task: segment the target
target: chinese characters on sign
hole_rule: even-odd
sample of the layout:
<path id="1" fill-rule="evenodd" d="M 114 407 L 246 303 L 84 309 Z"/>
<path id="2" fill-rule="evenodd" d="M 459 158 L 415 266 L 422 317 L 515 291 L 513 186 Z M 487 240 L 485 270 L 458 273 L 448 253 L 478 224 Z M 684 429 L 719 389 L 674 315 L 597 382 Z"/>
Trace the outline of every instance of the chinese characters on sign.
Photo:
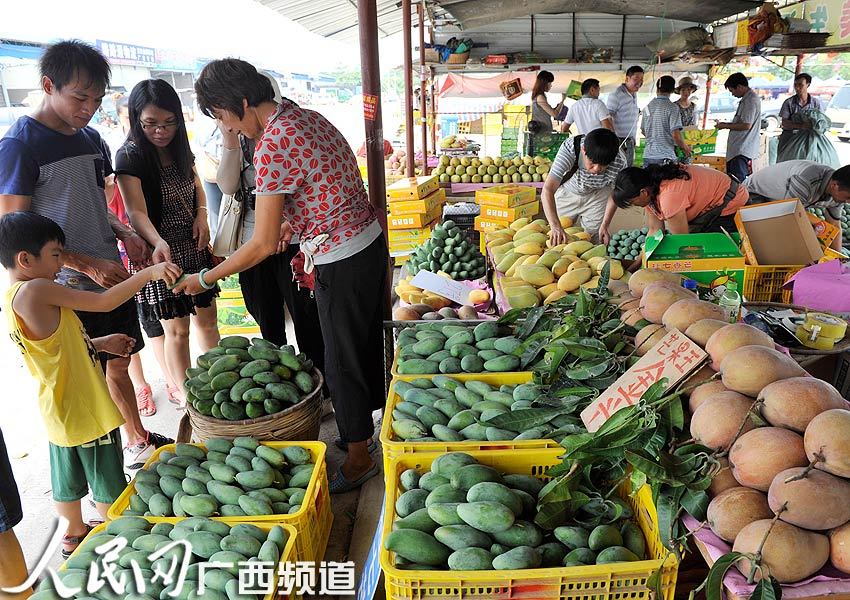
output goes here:
<path id="1" fill-rule="evenodd" d="M 133 45 L 102 40 L 97 40 L 96 45 L 98 49 L 109 61 L 117 64 L 121 64 L 146 67 L 157 67 L 156 52 L 154 48 Z"/>
<path id="2" fill-rule="evenodd" d="M 363 103 L 364 119 L 371 121 L 375 121 L 377 116 L 378 106 L 378 95 L 363 94 Z"/>
<path id="3" fill-rule="evenodd" d="M 106 587 L 119 595 L 144 595 L 149 588 L 165 590 L 168 598 L 177 598 L 186 587 L 190 589 L 190 595 L 202 595 L 212 579 L 206 575 L 215 571 L 228 572 L 227 578 L 238 581 L 238 595 L 256 594 L 258 598 L 268 595 L 277 587 L 280 595 L 288 597 L 294 590 L 298 595 L 313 595 L 338 597 L 356 595 L 354 562 L 321 562 L 318 566 L 313 562 L 272 562 L 253 559 L 236 563 L 219 561 L 194 563 L 191 568 L 197 568 L 196 581 L 188 577 L 192 553 L 191 544 L 185 540 L 176 540 L 151 553 L 144 560 L 153 574 L 146 577 L 136 557 L 130 560 L 129 571 L 119 567 L 119 558 L 128 548 L 127 539 L 121 536 L 104 538 L 104 542 L 90 550 L 96 555 L 84 580 L 68 579 L 64 582 L 53 568 L 46 565 L 56 552 L 68 525 L 68 521 L 60 516 L 56 531 L 33 572 L 22 585 L 11 588 L 0 588 L 0 593 L 19 593 L 32 587 L 46 568 L 57 595 L 63 598 L 70 598 L 78 595 L 93 596 Z M 78 582 L 75 587 L 69 581 Z"/>
<path id="4" fill-rule="evenodd" d="M 648 388 L 663 378 L 667 378 L 670 389 L 693 371 L 703 362 L 707 355 L 702 349 L 678 330 L 673 329 L 633 366 L 581 413 L 581 417 L 589 432 L 594 433 L 617 411 L 628 406 L 636 405 Z"/>

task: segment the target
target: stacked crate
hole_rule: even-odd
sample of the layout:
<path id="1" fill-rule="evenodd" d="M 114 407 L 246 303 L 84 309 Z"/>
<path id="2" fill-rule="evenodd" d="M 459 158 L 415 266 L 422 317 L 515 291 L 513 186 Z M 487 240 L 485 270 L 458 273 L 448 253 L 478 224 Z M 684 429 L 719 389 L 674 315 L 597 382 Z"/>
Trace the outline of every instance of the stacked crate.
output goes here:
<path id="1" fill-rule="evenodd" d="M 412 250 L 429 238 L 434 227 L 439 223 L 446 200 L 445 191 L 439 187 L 439 182 L 437 176 L 403 179 L 387 188 L 388 214 L 388 234 L 390 255 L 395 258 L 396 265 L 406 262 Z"/>
<path id="2" fill-rule="evenodd" d="M 540 211 L 540 203 L 537 199 L 535 187 L 517 184 L 506 184 L 476 191 L 475 198 L 481 209 L 480 215 L 475 219 L 475 230 L 484 233 L 506 228 L 514 221 L 520 218 L 526 217 L 530 219 L 534 218 Z M 480 244 L 482 254 L 486 255 L 484 235 L 481 235 Z"/>

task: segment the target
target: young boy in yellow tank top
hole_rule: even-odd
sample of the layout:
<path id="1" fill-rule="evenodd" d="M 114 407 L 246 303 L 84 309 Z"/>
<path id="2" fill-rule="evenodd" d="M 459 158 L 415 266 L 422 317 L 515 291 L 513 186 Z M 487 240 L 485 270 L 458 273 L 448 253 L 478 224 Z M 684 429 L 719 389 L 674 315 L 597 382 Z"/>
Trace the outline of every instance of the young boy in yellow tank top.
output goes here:
<path id="1" fill-rule="evenodd" d="M 128 300 L 148 282 L 162 279 L 172 286 L 182 272 L 173 263 L 160 263 L 147 268 L 101 293 L 80 291 L 53 283 L 62 265 L 62 255 L 65 238 L 63 231 L 54 221 L 32 212 L 19 211 L 0 217 L 0 264 L 8 270 L 12 282 L 3 303 L 11 337 L 20 350 L 29 370 L 39 383 L 39 404 L 50 444 L 52 490 L 57 512 L 71 523 L 63 541 L 63 555 L 69 555 L 91 528 L 82 521 L 80 501 L 90 488 L 99 513 L 105 518 L 107 507 L 114 502 L 126 486 L 119 428 L 124 421 L 110 396 L 98 356 L 98 351 L 126 357 L 132 349 L 133 339 L 120 333 L 90 340 L 74 311 L 109 312 Z"/>

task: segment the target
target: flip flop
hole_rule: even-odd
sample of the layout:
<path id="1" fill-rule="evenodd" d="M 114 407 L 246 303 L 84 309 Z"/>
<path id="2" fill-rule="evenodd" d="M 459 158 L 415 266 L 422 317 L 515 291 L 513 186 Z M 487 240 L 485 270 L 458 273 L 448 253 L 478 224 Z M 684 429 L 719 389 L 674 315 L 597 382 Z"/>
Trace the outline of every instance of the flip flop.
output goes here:
<path id="1" fill-rule="evenodd" d="M 376 461 L 371 468 L 362 476 L 353 482 L 348 481 L 343 474 L 341 466 L 337 469 L 336 475 L 329 483 L 329 492 L 332 494 L 345 493 L 356 489 L 360 487 L 368 480 L 378 474 L 379 470 L 379 466 Z"/>
<path id="2" fill-rule="evenodd" d="M 94 528 L 96 526 L 103 523 L 103 521 L 94 520 L 84 524 L 86 528 L 86 532 L 82 534 L 73 536 L 66 534 L 63 538 L 61 543 L 65 545 L 73 545 L 74 547 L 71 551 L 64 548 L 61 548 L 60 553 L 64 561 L 68 559 L 87 536 Z"/>
<path id="3" fill-rule="evenodd" d="M 342 440 L 342 438 L 335 438 L 334 443 L 336 447 L 343 451 L 347 451 L 347 443 Z M 374 439 L 370 438 L 367 445 L 367 449 L 370 454 L 377 450 L 377 445 Z"/>
<path id="4" fill-rule="evenodd" d="M 156 414 L 157 409 L 152 397 L 152 391 L 151 386 L 147 385 L 136 392 L 137 408 L 141 417 L 149 417 Z"/>

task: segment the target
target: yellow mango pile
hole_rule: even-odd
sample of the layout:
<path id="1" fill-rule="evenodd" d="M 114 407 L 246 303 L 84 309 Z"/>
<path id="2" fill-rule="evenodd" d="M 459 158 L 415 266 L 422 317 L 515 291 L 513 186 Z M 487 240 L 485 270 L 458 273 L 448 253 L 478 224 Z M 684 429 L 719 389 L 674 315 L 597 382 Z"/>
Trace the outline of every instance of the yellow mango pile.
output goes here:
<path id="1" fill-rule="evenodd" d="M 403 301 L 411 305 L 424 304 L 432 307 L 435 311 L 451 305 L 452 301 L 435 293 L 420 288 L 415 286 L 410 283 L 413 277 L 401 278 L 395 288 L 396 295 Z M 490 293 L 485 290 L 475 289 L 470 291 L 466 304 L 473 305 L 484 303 L 490 300 Z M 439 270 L 437 274 L 448 279 L 451 279 L 450 275 Z"/>
<path id="2" fill-rule="evenodd" d="M 545 219 L 531 220 L 527 218 L 517 219 L 506 228 L 486 234 L 486 244 L 492 254 L 496 270 L 504 274 L 500 281 L 501 290 L 512 308 L 550 304 L 581 287 L 592 288 L 597 287 L 599 275 L 606 263 L 610 263 L 610 275 L 612 279 L 623 279 L 625 275 L 621 261 L 607 257 L 607 247 L 603 244 L 595 245 L 590 241 L 591 236 L 580 227 L 574 227 L 569 217 L 561 217 L 560 221 L 568 236 L 568 243 L 552 247 L 549 237 L 549 226 Z"/>

